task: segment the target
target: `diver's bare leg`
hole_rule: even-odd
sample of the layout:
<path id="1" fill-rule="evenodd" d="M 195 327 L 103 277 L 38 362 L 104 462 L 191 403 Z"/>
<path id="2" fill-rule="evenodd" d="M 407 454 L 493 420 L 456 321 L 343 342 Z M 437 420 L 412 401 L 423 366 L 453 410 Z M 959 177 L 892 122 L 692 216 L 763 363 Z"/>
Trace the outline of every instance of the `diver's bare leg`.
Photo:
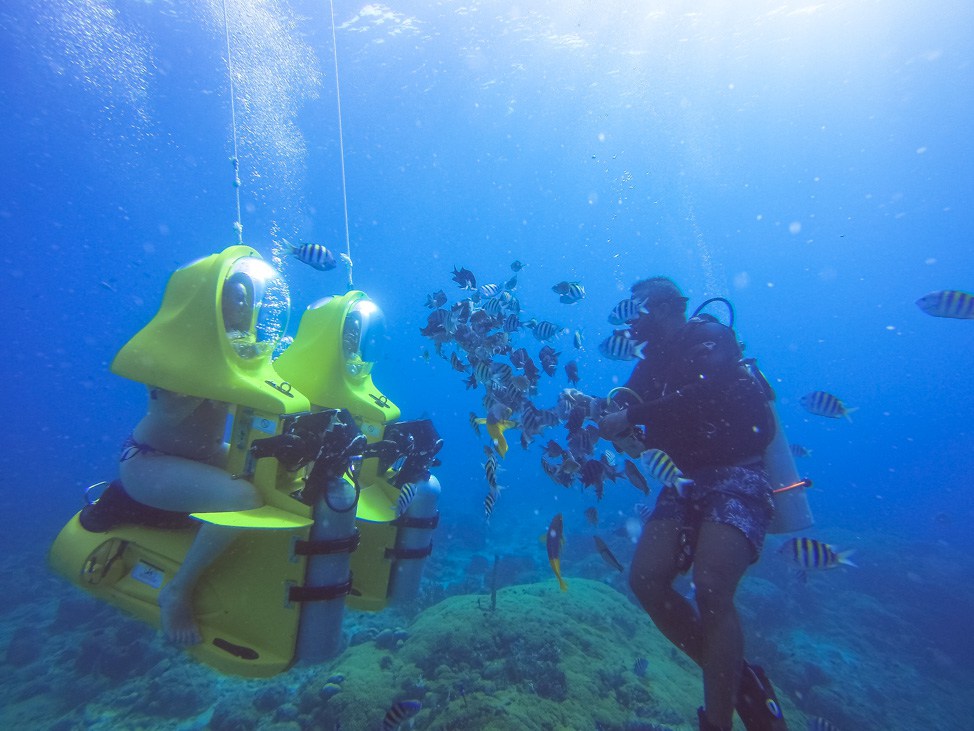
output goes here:
<path id="1" fill-rule="evenodd" d="M 705 712 L 709 721 L 722 729 L 731 727 L 743 660 L 743 633 L 734 600 L 737 585 L 754 557 L 754 549 L 741 531 L 732 526 L 703 522 L 697 544 L 694 568 L 694 579 L 703 637 L 700 665 L 703 671 L 704 684 Z"/>
<path id="2" fill-rule="evenodd" d="M 699 665 L 703 652 L 702 630 L 700 621 L 694 608 L 686 598 L 673 588 L 672 584 L 679 572 L 676 563 L 679 542 L 680 522 L 674 519 L 649 520 L 645 525 L 637 546 L 630 570 L 630 587 L 659 630 L 675 645 Z"/>

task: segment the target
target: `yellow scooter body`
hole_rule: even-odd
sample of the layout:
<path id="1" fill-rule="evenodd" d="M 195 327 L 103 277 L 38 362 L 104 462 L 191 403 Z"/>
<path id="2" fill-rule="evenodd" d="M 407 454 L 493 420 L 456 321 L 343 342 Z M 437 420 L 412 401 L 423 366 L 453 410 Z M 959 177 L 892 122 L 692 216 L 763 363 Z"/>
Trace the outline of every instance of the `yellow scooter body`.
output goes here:
<path id="1" fill-rule="evenodd" d="M 252 479 L 264 498 L 266 506 L 250 511 L 193 514 L 198 520 L 236 526 L 242 530 L 234 544 L 207 569 L 196 584 L 193 609 L 204 641 L 188 650 L 192 656 L 222 672 L 250 677 L 267 677 L 283 671 L 293 663 L 301 606 L 288 601 L 288 588 L 303 585 L 306 559 L 293 553 L 294 541 L 307 539 L 312 520 L 310 508 L 287 494 L 303 486 L 298 476 L 284 471 L 272 457 L 258 461 Z M 196 529 L 165 530 L 136 525 L 121 525 L 103 534 L 85 531 L 76 514 L 61 531 L 50 550 L 50 567 L 81 588 L 156 627 L 161 627 L 158 592 L 175 575 L 196 535 Z M 250 430 L 243 447 L 231 445 L 231 462 L 245 463 L 252 438 L 270 436 L 261 428 Z M 261 417 L 250 410 L 240 409 L 236 422 L 279 423 L 276 417 Z"/>
<path id="2" fill-rule="evenodd" d="M 352 344 L 345 340 L 347 322 L 361 310 L 367 316 L 373 305 L 364 292 L 354 290 L 344 295 L 326 298 L 310 306 L 302 316 L 294 341 L 274 363 L 277 374 L 309 398 L 314 408 L 345 408 L 354 416 L 357 424 L 370 443 L 382 440 L 386 424 L 397 420 L 402 412 L 374 384 L 371 376 L 372 362 L 360 359 L 358 343 Z M 393 473 L 378 474 L 378 458 L 370 458 L 363 461 L 357 476 L 361 491 L 357 511 L 357 524 L 361 537 L 360 545 L 351 557 L 353 585 L 345 604 L 355 609 L 377 611 L 385 608 L 392 564 L 385 551 L 395 547 L 397 528 L 389 523 L 397 518 L 395 508 L 400 491 L 388 482 Z"/>
<path id="3" fill-rule="evenodd" d="M 194 611 L 204 641 L 188 652 L 219 671 L 250 677 L 268 677 L 284 670 L 293 663 L 301 607 L 288 601 L 288 587 L 303 585 L 306 559 L 293 553 L 294 540 L 308 538 L 312 509 L 290 495 L 302 487 L 301 474 L 286 472 L 273 457 L 255 461 L 249 451 L 253 440 L 281 434 L 284 417 L 309 411 L 308 399 L 281 381 L 270 365 L 270 352 L 261 358 L 242 358 L 227 341 L 219 308 L 220 287 L 242 258 L 259 257 L 250 247 L 232 247 L 177 271 L 171 279 L 159 314 L 119 352 L 112 369 L 118 374 L 155 386 L 235 404 L 227 471 L 247 478 L 259 492 L 265 505 L 257 510 L 195 514 L 197 520 L 241 528 L 240 537 L 201 575 L 194 592 Z M 125 524 L 104 533 L 86 532 L 75 515 L 61 531 L 50 550 L 49 561 L 54 570 L 93 595 L 160 628 L 159 591 L 178 570 L 198 529 L 164 530 Z"/>

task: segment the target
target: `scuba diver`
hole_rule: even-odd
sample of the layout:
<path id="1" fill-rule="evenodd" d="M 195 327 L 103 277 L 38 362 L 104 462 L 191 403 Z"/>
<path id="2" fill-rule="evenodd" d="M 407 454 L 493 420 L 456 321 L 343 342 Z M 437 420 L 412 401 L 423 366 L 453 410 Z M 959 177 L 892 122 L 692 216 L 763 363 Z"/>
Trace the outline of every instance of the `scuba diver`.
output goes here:
<path id="1" fill-rule="evenodd" d="M 775 435 L 777 421 L 766 382 L 746 366 L 734 331 L 708 315 L 686 319 L 687 298 L 669 277 L 652 277 L 632 285 L 633 318 L 630 322 L 632 343 L 645 343 L 645 359 L 638 362 L 625 386 L 605 403 L 607 414 L 592 398 L 568 389 L 563 395 L 568 408 L 582 408 L 599 421 L 600 436 L 633 456 L 641 455 L 647 468 L 662 465 L 681 478 L 666 481 L 636 547 L 629 578 L 631 588 L 660 631 L 703 670 L 704 705 L 697 710 L 700 731 L 730 731 L 735 705 L 748 731 L 776 731 L 786 728 L 772 687 L 760 668 L 744 662 L 744 636 L 734 600 L 736 589 L 747 568 L 758 560 L 775 508 L 772 483 L 763 458 Z M 675 579 L 692 567 L 697 609 L 672 586 Z"/>

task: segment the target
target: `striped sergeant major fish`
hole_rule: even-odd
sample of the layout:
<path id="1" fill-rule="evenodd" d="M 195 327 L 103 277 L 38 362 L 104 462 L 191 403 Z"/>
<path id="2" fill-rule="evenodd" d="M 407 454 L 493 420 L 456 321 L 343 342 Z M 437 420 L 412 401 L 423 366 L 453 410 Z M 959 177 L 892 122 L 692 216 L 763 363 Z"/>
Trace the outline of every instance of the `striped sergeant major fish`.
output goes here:
<path id="1" fill-rule="evenodd" d="M 496 454 L 490 447 L 484 445 L 484 451 L 486 458 L 484 465 L 485 476 L 489 487 L 493 490 L 498 490 L 497 475 L 500 469 Z"/>
<path id="2" fill-rule="evenodd" d="M 410 483 L 404 483 L 400 491 L 396 506 L 396 513 L 397 517 L 402 517 L 408 510 L 416 494 L 414 485 Z"/>
<path id="3" fill-rule="evenodd" d="M 303 243 L 299 245 L 288 244 L 291 248 L 290 254 L 296 257 L 298 260 L 319 271 L 328 271 L 336 268 L 336 260 L 334 255 L 325 245 L 310 243 Z"/>
<path id="4" fill-rule="evenodd" d="M 916 304 L 923 312 L 935 317 L 959 319 L 974 319 L 974 295 L 958 290 L 942 290 L 929 293 L 916 300 Z"/>
<path id="5" fill-rule="evenodd" d="M 811 456 L 812 450 L 800 444 L 794 443 L 789 443 L 789 450 L 792 455 L 797 458 L 806 458 Z"/>
<path id="6" fill-rule="evenodd" d="M 612 309 L 608 317 L 608 321 L 614 325 L 623 325 L 636 319 L 642 314 L 649 313 L 645 306 L 645 300 L 628 298 L 621 301 Z"/>
<path id="7" fill-rule="evenodd" d="M 686 478 L 666 453 L 658 449 L 651 449 L 642 452 L 640 459 L 652 478 L 666 486 L 674 488 L 680 497 L 683 497 L 686 489 L 694 484 L 693 480 Z"/>
<path id="8" fill-rule="evenodd" d="M 491 487 L 488 491 L 484 501 L 485 517 L 488 523 L 492 514 L 496 501 L 500 494 L 499 489 Z"/>
<path id="9" fill-rule="evenodd" d="M 790 538 L 778 551 L 793 559 L 804 570 L 811 569 L 815 570 L 836 568 L 840 565 L 857 566 L 848 558 L 854 553 L 854 549 L 843 551 L 837 551 L 829 544 L 807 537 Z"/>
<path id="10" fill-rule="evenodd" d="M 858 409 L 858 407 L 848 407 L 838 398 L 830 393 L 823 391 L 814 391 L 807 394 L 800 399 L 800 403 L 805 410 L 812 414 L 832 418 L 845 418 L 851 422 L 850 414 Z"/>
<path id="11" fill-rule="evenodd" d="M 423 704 L 418 700 L 404 700 L 395 703 L 389 708 L 383 720 L 382 731 L 393 731 L 398 728 L 403 722 L 415 716 L 421 709 Z"/>
<path id="12" fill-rule="evenodd" d="M 498 298 L 490 298 L 482 305 L 482 309 L 490 315 L 494 317 L 502 316 L 503 312 L 503 302 Z M 497 286 L 495 285 L 484 285 L 481 289 L 487 286 Z"/>
<path id="13" fill-rule="evenodd" d="M 627 332 L 617 332 L 603 341 L 599 345 L 599 352 L 605 357 L 614 360 L 621 360 L 646 359 L 643 351 L 647 342 L 638 342 L 630 337 Z"/>
<path id="14" fill-rule="evenodd" d="M 543 341 L 547 340 L 561 333 L 563 329 L 559 326 L 549 321 L 542 321 L 538 322 L 532 319 L 525 325 L 532 330 L 534 335 L 538 340 Z"/>
<path id="15" fill-rule="evenodd" d="M 553 286 L 552 289 L 555 293 L 560 295 L 560 302 L 566 304 L 574 304 L 581 300 L 585 297 L 585 289 L 581 282 L 574 281 L 572 282 L 564 281 Z"/>

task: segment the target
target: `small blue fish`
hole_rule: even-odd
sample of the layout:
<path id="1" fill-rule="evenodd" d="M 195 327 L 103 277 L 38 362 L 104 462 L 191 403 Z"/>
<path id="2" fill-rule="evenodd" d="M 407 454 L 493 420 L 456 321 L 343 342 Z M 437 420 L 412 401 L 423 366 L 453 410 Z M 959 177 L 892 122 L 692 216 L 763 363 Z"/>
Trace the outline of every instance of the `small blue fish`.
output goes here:
<path id="1" fill-rule="evenodd" d="M 551 346 L 544 345 L 539 352 L 539 359 L 543 371 L 549 376 L 553 376 L 557 370 L 558 360 L 560 353 L 556 352 Z"/>
<path id="2" fill-rule="evenodd" d="M 648 496 L 650 490 L 649 486 L 645 478 L 634 463 L 627 459 L 624 464 L 624 473 L 628 481 L 634 486 Z"/>
<path id="3" fill-rule="evenodd" d="M 850 414 L 859 407 L 848 408 L 838 397 L 824 391 L 814 391 L 807 394 L 800 399 L 800 403 L 805 410 L 812 414 L 832 418 L 845 418 L 851 422 Z"/>
<path id="4" fill-rule="evenodd" d="M 624 567 L 622 565 L 611 551 L 607 544 L 599 536 L 595 535 L 593 537 L 596 548 L 600 555 L 606 563 L 609 566 L 620 573 L 624 571 Z"/>
<path id="5" fill-rule="evenodd" d="M 291 254 L 304 263 L 319 271 L 328 271 L 336 268 L 336 260 L 333 253 L 324 245 L 311 243 L 304 243 L 298 246 L 291 244 Z"/>
<path id="6" fill-rule="evenodd" d="M 917 306 L 923 311 L 929 315 L 936 317 L 958 319 L 974 319 L 974 295 L 959 290 L 942 290 L 929 293 L 916 301 Z"/>
<path id="7" fill-rule="evenodd" d="M 633 671 L 636 676 L 641 678 L 645 677 L 648 669 L 649 663 L 647 659 L 641 657 L 636 660 L 633 667 Z"/>
<path id="8" fill-rule="evenodd" d="M 447 298 L 443 290 L 439 290 L 435 292 L 427 295 L 426 307 L 430 309 L 435 309 L 443 306 L 446 302 Z"/>
<path id="9" fill-rule="evenodd" d="M 453 281 L 457 283 L 460 288 L 466 290 L 476 290 L 476 280 L 474 274 L 469 270 L 461 266 L 458 270 L 455 265 L 452 277 Z"/>
<path id="10" fill-rule="evenodd" d="M 676 489 L 677 493 L 682 497 L 686 489 L 694 484 L 693 480 L 686 478 L 664 451 L 656 449 L 645 450 L 641 455 L 641 460 L 651 477 L 666 486 Z"/>
<path id="11" fill-rule="evenodd" d="M 392 731 L 397 728 L 403 722 L 415 716 L 421 709 L 423 704 L 418 700 L 406 700 L 395 703 L 391 706 L 385 715 L 382 726 L 383 731 Z"/>
<path id="12" fill-rule="evenodd" d="M 568 382 L 573 386 L 577 384 L 580 379 L 578 365 L 573 359 L 565 365 L 565 370 Z"/>

